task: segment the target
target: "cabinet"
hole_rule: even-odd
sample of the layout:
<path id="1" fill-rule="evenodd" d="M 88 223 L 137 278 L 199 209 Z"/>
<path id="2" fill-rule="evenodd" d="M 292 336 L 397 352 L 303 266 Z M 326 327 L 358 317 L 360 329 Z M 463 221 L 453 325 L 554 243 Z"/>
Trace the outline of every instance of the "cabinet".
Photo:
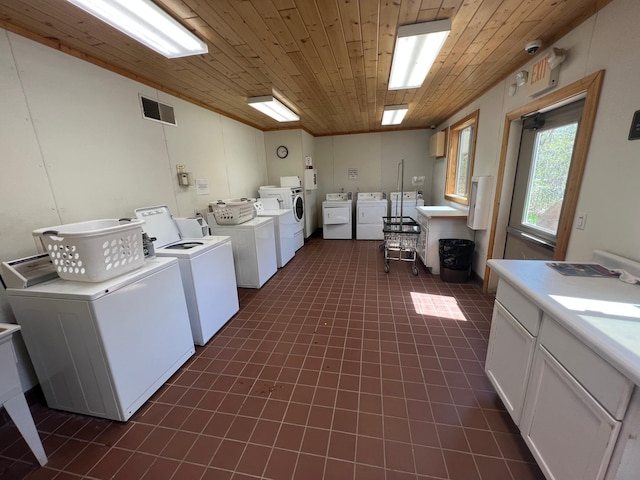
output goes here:
<path id="1" fill-rule="evenodd" d="M 446 130 L 433 133 L 429 141 L 429 156 L 434 157 L 441 157 L 445 156 L 446 140 Z"/>
<path id="2" fill-rule="evenodd" d="M 472 239 L 473 233 L 466 225 L 467 215 L 465 211 L 455 209 L 450 207 L 442 206 L 425 206 L 416 208 L 418 218 L 416 219 L 421 226 L 421 230 L 417 244 L 417 251 L 418 255 L 425 266 L 431 269 L 432 274 L 440 274 L 439 249 L 439 239 L 444 238 Z"/>

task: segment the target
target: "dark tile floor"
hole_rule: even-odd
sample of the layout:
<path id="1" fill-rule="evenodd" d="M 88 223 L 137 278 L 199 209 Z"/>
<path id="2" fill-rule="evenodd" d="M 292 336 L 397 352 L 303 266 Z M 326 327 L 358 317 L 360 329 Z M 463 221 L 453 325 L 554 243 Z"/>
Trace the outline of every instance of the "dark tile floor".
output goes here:
<path id="1" fill-rule="evenodd" d="M 47 409 L 43 402 L 33 402 L 32 411 L 49 457 L 49 464 L 41 469 L 10 422 L 0 428 L 0 476 L 1 480 L 88 479 L 241 479 L 492 480 L 537 480 L 543 477 L 483 372 L 493 299 L 474 284 L 448 284 L 422 270 L 414 277 L 407 262 L 391 262 L 390 273 L 384 274 L 379 242 L 311 239 L 261 290 L 240 289 L 241 310 L 205 347 L 197 348 L 195 355 L 125 424 Z"/>

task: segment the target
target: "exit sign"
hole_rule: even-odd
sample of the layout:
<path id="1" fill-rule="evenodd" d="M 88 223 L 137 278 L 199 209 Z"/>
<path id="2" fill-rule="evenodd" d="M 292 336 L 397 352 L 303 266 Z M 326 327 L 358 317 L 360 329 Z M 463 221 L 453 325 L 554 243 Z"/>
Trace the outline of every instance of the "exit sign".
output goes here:
<path id="1" fill-rule="evenodd" d="M 530 73 L 528 77 L 527 89 L 527 93 L 529 96 L 533 96 L 545 91 L 556 86 L 558 79 L 560 70 L 559 66 L 551 70 L 548 65 L 547 56 L 545 56 L 532 65 Z"/>

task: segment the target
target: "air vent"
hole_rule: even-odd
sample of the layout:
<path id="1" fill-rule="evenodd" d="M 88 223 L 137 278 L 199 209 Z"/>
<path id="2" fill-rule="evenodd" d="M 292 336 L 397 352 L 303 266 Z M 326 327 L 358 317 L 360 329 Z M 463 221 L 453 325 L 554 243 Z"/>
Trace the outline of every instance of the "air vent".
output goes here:
<path id="1" fill-rule="evenodd" d="M 145 97 L 140 96 L 141 104 L 144 118 L 156 121 L 170 125 L 177 125 L 173 107 Z"/>

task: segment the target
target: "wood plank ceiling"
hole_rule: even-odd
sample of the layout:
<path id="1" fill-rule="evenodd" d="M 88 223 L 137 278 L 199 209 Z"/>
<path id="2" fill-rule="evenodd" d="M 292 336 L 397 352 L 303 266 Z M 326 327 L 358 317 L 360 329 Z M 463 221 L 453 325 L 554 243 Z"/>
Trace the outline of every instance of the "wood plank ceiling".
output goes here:
<path id="1" fill-rule="evenodd" d="M 316 136 L 427 127 L 438 124 L 479 96 L 530 59 L 523 49 L 526 42 L 539 38 L 548 46 L 610 2 L 603 0 L 154 0 L 209 44 L 209 54 L 170 60 L 164 58 L 63 0 L 0 0 L 0 27 L 36 40 L 168 92 L 266 131 L 287 128 L 301 128 Z M 452 19 L 452 31 L 425 82 L 420 89 L 388 91 L 387 86 L 397 26 L 444 18 Z M 279 124 L 246 105 L 247 97 L 275 94 L 301 116 L 300 122 Z M 380 122 L 384 105 L 409 103 L 409 113 L 400 127 L 381 127 Z"/>

